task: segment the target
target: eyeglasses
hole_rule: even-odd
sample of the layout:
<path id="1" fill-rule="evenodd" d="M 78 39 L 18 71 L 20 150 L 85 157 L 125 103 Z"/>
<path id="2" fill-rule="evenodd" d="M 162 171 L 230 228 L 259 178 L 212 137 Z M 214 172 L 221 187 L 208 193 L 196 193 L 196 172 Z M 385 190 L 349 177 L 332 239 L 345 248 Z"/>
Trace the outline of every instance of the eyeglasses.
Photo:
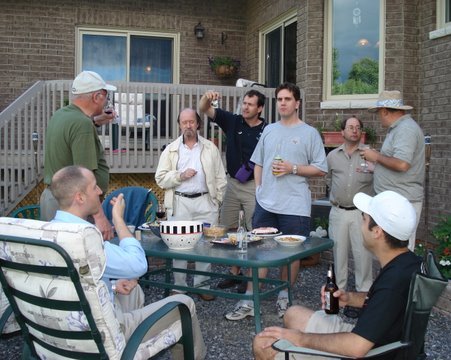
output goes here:
<path id="1" fill-rule="evenodd" d="M 354 131 L 361 132 L 362 130 L 360 126 L 346 126 L 345 129 L 352 131 Z"/>

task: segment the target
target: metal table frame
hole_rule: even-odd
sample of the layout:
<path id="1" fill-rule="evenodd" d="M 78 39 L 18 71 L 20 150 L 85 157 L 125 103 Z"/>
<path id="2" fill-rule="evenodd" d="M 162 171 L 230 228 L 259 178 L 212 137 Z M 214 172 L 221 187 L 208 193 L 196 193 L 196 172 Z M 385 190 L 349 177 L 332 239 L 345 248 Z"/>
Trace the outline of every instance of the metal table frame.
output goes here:
<path id="1" fill-rule="evenodd" d="M 254 301 L 255 325 L 256 333 L 260 332 L 262 328 L 260 309 L 260 301 L 286 288 L 288 288 L 289 304 L 292 305 L 291 278 L 289 268 L 291 263 L 333 247 L 333 241 L 325 238 L 309 238 L 300 245 L 289 247 L 279 245 L 271 237 L 249 245 L 247 254 L 240 254 L 235 246 L 214 244 L 205 239 L 201 239 L 193 249 L 187 250 L 170 250 L 162 240 L 155 239 L 148 241 L 143 241 L 142 245 L 147 256 L 166 259 L 166 267 L 149 271 L 139 282 L 144 286 L 149 285 L 165 289 L 165 296 L 169 294 L 169 289 L 198 293 L 202 293 L 237 299 L 246 299 Z M 249 295 L 229 292 L 218 289 L 208 289 L 196 287 L 175 285 L 171 282 L 171 276 L 175 272 L 193 274 L 208 275 L 211 282 L 219 278 L 233 278 L 242 280 L 243 276 L 236 276 L 228 274 L 211 272 L 203 272 L 192 269 L 182 269 L 173 267 L 171 262 L 175 259 L 243 267 L 251 269 L 251 276 L 244 276 L 244 280 L 252 281 L 253 287 L 253 294 Z M 276 279 L 258 278 L 258 268 L 282 267 L 287 265 L 288 275 L 287 281 Z M 164 281 L 151 280 L 150 275 L 164 274 Z M 273 285 L 262 291 L 259 284 Z"/>

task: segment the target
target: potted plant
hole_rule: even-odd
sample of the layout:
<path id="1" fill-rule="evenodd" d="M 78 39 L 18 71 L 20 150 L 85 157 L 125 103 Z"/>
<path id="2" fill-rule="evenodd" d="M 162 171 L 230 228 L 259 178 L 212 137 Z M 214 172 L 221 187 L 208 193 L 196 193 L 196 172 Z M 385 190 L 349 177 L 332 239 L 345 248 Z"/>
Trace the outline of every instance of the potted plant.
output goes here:
<path id="1" fill-rule="evenodd" d="M 365 126 L 363 129 L 362 138 L 365 137 L 365 139 L 364 143 L 367 144 L 371 145 L 373 147 L 375 144 L 377 140 L 377 134 L 375 128 L 374 128 L 370 126 Z"/>
<path id="2" fill-rule="evenodd" d="M 324 145 L 327 147 L 336 147 L 341 145 L 344 141 L 343 137 L 341 133 L 341 120 L 338 113 L 336 113 L 335 116 L 335 120 L 333 123 L 333 130 L 326 130 L 323 126 L 321 129 L 320 133 L 323 139 Z"/>
<path id="3" fill-rule="evenodd" d="M 237 75 L 240 65 L 240 61 L 227 56 L 219 56 L 215 57 L 209 57 L 209 63 L 212 70 L 216 75 L 219 79 L 225 79 L 233 77 Z"/>
<path id="4" fill-rule="evenodd" d="M 439 267 L 442 273 L 446 278 L 451 279 L 451 215 L 446 217 L 442 217 L 441 219 L 433 229 L 432 233 L 437 242 L 435 250 L 435 254 L 437 259 L 439 263 Z"/>

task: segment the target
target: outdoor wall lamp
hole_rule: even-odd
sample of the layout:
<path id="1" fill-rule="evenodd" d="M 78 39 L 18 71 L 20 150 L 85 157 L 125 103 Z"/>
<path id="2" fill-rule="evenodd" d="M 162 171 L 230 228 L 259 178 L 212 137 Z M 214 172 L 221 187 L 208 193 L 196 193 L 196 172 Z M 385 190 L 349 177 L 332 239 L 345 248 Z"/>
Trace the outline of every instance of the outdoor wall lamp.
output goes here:
<path id="1" fill-rule="evenodd" d="M 199 22 L 194 28 L 194 32 L 197 39 L 203 39 L 204 37 L 205 28 L 201 25 L 201 22 Z"/>

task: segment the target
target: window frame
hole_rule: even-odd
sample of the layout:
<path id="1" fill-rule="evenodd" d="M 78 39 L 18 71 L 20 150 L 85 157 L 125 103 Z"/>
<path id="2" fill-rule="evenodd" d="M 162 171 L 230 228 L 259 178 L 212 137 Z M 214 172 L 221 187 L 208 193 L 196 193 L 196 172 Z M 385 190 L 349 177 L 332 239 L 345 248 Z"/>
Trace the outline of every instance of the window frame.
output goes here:
<path id="1" fill-rule="evenodd" d="M 429 39 L 434 39 L 443 37 L 451 34 L 451 18 L 446 21 L 446 9 L 447 3 L 451 9 L 451 0 L 436 0 L 436 30 L 429 32 Z"/>
<path id="2" fill-rule="evenodd" d="M 385 0 L 380 0 L 379 43 L 379 55 L 378 94 L 360 94 L 338 95 L 332 95 L 332 52 L 332 0 L 325 0 L 324 37 L 323 67 L 324 71 L 323 78 L 323 102 L 321 105 L 322 108 L 329 108 L 328 103 L 334 107 L 341 106 L 343 102 L 348 103 L 347 107 L 356 108 L 363 108 L 368 107 L 368 104 L 372 104 L 384 87 L 385 73 L 385 64 L 384 60 L 385 56 Z"/>
<path id="3" fill-rule="evenodd" d="M 283 29 L 287 26 L 293 23 L 298 21 L 298 16 L 297 9 L 294 9 L 277 17 L 265 26 L 259 31 L 259 65 L 258 82 L 263 84 L 266 80 L 266 63 L 265 59 L 266 49 L 266 35 L 267 35 L 281 26 L 282 30 L 281 37 L 284 34 Z M 284 48 L 284 41 L 281 42 L 281 48 L 282 62 L 283 64 Z M 283 68 L 281 65 L 280 70 L 280 78 L 283 79 Z"/>
<path id="4" fill-rule="evenodd" d="M 126 82 L 130 82 L 130 40 L 131 36 L 138 36 L 155 37 L 171 39 L 173 42 L 173 57 L 172 61 L 173 77 L 172 84 L 179 84 L 180 78 L 180 34 L 175 32 L 139 31 L 123 29 L 112 29 L 93 27 L 76 27 L 76 57 L 75 66 L 76 74 L 80 73 L 82 68 L 82 38 L 84 34 L 93 35 L 116 36 L 126 37 Z"/>

